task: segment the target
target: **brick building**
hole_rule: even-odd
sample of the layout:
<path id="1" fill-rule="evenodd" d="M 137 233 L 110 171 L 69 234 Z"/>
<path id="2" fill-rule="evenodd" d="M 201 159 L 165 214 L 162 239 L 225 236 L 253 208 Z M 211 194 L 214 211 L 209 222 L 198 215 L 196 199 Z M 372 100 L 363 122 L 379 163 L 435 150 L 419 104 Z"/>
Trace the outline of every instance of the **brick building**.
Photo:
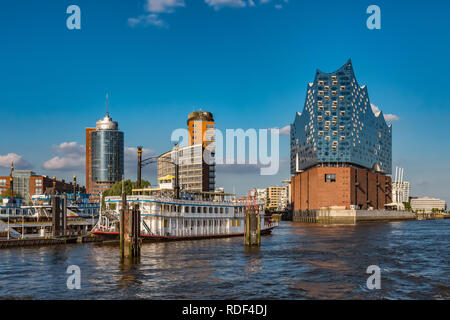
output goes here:
<path id="1" fill-rule="evenodd" d="M 325 73 L 318 70 L 314 82 L 308 85 L 304 111 L 297 114 L 291 128 L 291 190 L 294 213 L 330 207 L 341 207 L 347 209 L 383 209 L 385 205 L 392 202 L 391 178 L 388 176 L 391 172 L 392 127 L 386 123 L 382 112 L 375 112 L 371 107 L 366 86 L 360 87 L 356 80 L 350 59 L 343 67 L 332 73 Z"/>
<path id="2" fill-rule="evenodd" d="M 20 194 L 23 198 L 25 203 L 31 201 L 32 196 L 35 195 L 49 194 L 55 190 L 58 194 L 67 193 L 73 193 L 74 189 L 74 184 L 71 182 L 67 182 L 64 180 L 58 180 L 55 178 L 51 178 L 47 176 L 39 175 L 32 171 L 28 170 L 14 170 L 12 173 L 14 193 L 16 195 Z M 0 194 L 9 189 L 10 187 L 10 176 L 0 176 Z M 86 193 L 86 189 L 84 187 L 77 185 L 76 190 L 79 193 Z"/>

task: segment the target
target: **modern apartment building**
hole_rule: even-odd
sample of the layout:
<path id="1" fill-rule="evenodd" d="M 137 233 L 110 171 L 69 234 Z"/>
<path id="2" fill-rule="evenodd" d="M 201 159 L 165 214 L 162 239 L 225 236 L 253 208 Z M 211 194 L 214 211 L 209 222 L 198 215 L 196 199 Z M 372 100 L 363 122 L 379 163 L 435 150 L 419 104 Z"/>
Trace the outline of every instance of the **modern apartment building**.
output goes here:
<path id="1" fill-rule="evenodd" d="M 214 127 L 214 121 L 212 113 L 205 111 L 196 111 L 189 114 L 187 122 L 189 138 L 188 139 L 188 146 L 176 147 L 172 150 L 163 154 L 158 157 L 158 179 L 162 179 L 169 176 L 175 176 L 175 162 L 179 163 L 179 183 L 181 191 L 202 192 L 215 192 L 215 151 L 214 144 L 215 140 Z"/>
<path id="2" fill-rule="evenodd" d="M 313 83 L 308 84 L 304 108 L 302 113 L 297 113 L 294 122 L 291 126 L 291 182 L 293 206 L 294 213 L 334 206 L 365 209 L 372 208 L 382 208 L 392 201 L 391 178 L 388 176 L 391 172 L 392 127 L 386 123 L 382 112 L 374 113 L 369 99 L 367 87 L 359 85 L 355 77 L 352 64 L 350 60 L 343 66 L 333 73 L 327 73 L 317 70 Z"/>
<path id="3" fill-rule="evenodd" d="M 272 187 L 268 187 L 266 193 L 266 206 L 269 210 L 282 211 L 286 209 L 288 202 L 288 188 L 285 186 L 274 186 Z"/>
<path id="4" fill-rule="evenodd" d="M 411 208 L 414 212 L 419 212 L 430 213 L 434 210 L 444 211 L 447 209 L 446 202 L 445 200 L 437 199 L 438 198 L 422 197 L 418 197 L 416 198 L 411 198 L 410 202 Z"/>
<path id="5" fill-rule="evenodd" d="M 104 118 L 96 122 L 96 128 L 86 128 L 86 175 L 87 191 L 91 196 L 91 201 L 99 201 L 102 192 L 111 188 L 115 182 L 122 180 L 124 172 L 124 133 L 118 130 L 118 122 L 113 121 L 108 112 Z"/>
<path id="6" fill-rule="evenodd" d="M 196 144 L 183 147 L 176 147 L 172 150 L 163 154 L 158 157 L 158 180 L 168 176 L 175 176 L 175 163 L 179 163 L 179 183 L 181 191 L 202 192 L 214 192 L 215 188 L 215 167 L 214 163 L 210 164 L 204 161 L 203 156 L 205 149 L 202 144 Z"/>

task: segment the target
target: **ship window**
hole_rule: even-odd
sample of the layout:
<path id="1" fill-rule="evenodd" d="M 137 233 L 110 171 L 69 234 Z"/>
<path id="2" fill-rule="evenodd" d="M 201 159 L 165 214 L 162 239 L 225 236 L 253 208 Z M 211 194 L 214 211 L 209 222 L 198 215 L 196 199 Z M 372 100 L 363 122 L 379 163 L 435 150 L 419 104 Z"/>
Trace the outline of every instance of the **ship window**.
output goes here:
<path id="1" fill-rule="evenodd" d="M 225 213 L 229 214 L 227 213 L 229 213 L 229 208 L 225 208 Z"/>
<path id="2" fill-rule="evenodd" d="M 189 207 L 186 206 L 185 209 L 185 213 L 189 213 Z"/>
<path id="3" fill-rule="evenodd" d="M 216 206 L 214 209 L 214 213 L 218 213 L 218 208 Z"/>
<path id="4" fill-rule="evenodd" d="M 336 174 L 325 174 L 325 182 L 336 182 Z"/>
<path id="5" fill-rule="evenodd" d="M 213 208 L 211 207 L 209 207 L 209 213 L 213 213 Z"/>
<path id="6" fill-rule="evenodd" d="M 220 213 L 224 213 L 224 208 L 220 208 Z"/>

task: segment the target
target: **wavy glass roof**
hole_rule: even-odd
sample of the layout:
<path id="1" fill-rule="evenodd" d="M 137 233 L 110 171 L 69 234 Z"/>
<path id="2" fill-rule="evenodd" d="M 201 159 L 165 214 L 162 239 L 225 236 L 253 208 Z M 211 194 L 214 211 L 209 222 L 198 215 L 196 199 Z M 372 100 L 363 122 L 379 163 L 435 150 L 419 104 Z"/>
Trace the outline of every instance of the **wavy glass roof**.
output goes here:
<path id="1" fill-rule="evenodd" d="M 294 122 L 291 126 L 291 170 L 292 174 L 319 164 L 337 165 L 342 164 L 353 164 L 387 174 L 391 174 L 392 152 L 392 127 L 386 123 L 382 112 L 373 113 L 366 86 L 360 86 L 355 77 L 351 59 L 336 72 L 328 73 L 317 70 L 314 82 L 308 84 L 303 113 L 296 113 Z"/>

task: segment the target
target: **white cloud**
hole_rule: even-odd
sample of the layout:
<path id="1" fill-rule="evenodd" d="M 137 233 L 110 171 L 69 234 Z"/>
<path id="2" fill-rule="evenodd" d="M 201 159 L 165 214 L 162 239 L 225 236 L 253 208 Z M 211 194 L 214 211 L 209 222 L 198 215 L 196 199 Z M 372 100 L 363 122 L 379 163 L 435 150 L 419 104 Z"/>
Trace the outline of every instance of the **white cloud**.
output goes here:
<path id="1" fill-rule="evenodd" d="M 174 12 L 176 8 L 181 7 L 185 7 L 185 3 L 184 0 L 147 0 L 145 8 L 145 11 L 149 12 L 149 14 L 140 15 L 138 18 L 133 17 L 128 19 L 128 25 L 131 27 L 135 27 L 139 25 L 144 26 L 155 26 L 161 28 L 168 28 L 168 24 L 159 16 L 162 14 L 169 14 Z"/>
<path id="2" fill-rule="evenodd" d="M 288 125 L 284 126 L 284 127 L 280 129 L 280 135 L 290 136 L 290 125 Z"/>
<path id="3" fill-rule="evenodd" d="M 80 145 L 76 142 L 64 142 L 54 148 L 59 153 L 67 155 L 71 154 L 75 154 L 77 155 L 86 153 L 85 152 L 85 147 L 81 145 Z"/>
<path id="4" fill-rule="evenodd" d="M 281 128 L 277 127 L 271 128 L 274 129 L 279 129 L 279 135 L 284 136 L 290 136 L 290 125 L 287 125 Z"/>
<path id="5" fill-rule="evenodd" d="M 61 156 L 57 156 L 43 163 L 43 167 L 48 170 L 65 171 L 78 170 L 84 167 L 85 161 L 85 146 L 80 145 L 76 142 L 64 142 L 54 147 L 54 148 L 57 153 L 61 154 Z"/>
<path id="6" fill-rule="evenodd" d="M 63 157 L 59 157 L 57 156 L 45 162 L 44 161 L 43 167 L 48 170 L 67 171 L 72 170 L 76 170 L 81 169 L 84 163 L 84 159 L 85 158 L 72 155 L 71 156 Z"/>
<path id="7" fill-rule="evenodd" d="M 184 7 L 185 5 L 184 0 L 147 0 L 147 4 L 146 7 L 147 11 L 155 13 L 170 13 L 174 12 L 175 8 L 180 7 Z"/>
<path id="8" fill-rule="evenodd" d="M 13 153 L 8 153 L 8 154 L 4 156 L 0 155 L 0 166 L 3 167 L 10 168 L 11 164 L 14 163 L 15 170 L 16 169 L 28 169 L 32 167 L 32 166 L 27 160 L 23 159 L 20 155 Z"/>
<path id="9" fill-rule="evenodd" d="M 247 2 L 243 0 L 205 0 L 206 4 L 212 7 L 216 10 L 218 10 L 224 7 L 242 8 L 247 6 Z M 254 1 L 248 2 L 250 6 L 254 5 Z"/>
<path id="10" fill-rule="evenodd" d="M 139 25 L 146 26 L 155 26 L 161 28 L 168 28 L 167 24 L 164 20 L 160 19 L 158 15 L 154 13 L 146 15 L 142 15 L 137 18 L 130 18 L 128 19 L 128 23 L 130 27 L 135 27 Z"/>
<path id="11" fill-rule="evenodd" d="M 396 121 L 400 120 L 399 116 L 392 114 L 384 114 L 384 119 L 389 122 Z M 373 113 L 377 116 L 379 115 L 381 111 L 379 107 L 373 104 L 371 104 L 371 106 Z"/>

